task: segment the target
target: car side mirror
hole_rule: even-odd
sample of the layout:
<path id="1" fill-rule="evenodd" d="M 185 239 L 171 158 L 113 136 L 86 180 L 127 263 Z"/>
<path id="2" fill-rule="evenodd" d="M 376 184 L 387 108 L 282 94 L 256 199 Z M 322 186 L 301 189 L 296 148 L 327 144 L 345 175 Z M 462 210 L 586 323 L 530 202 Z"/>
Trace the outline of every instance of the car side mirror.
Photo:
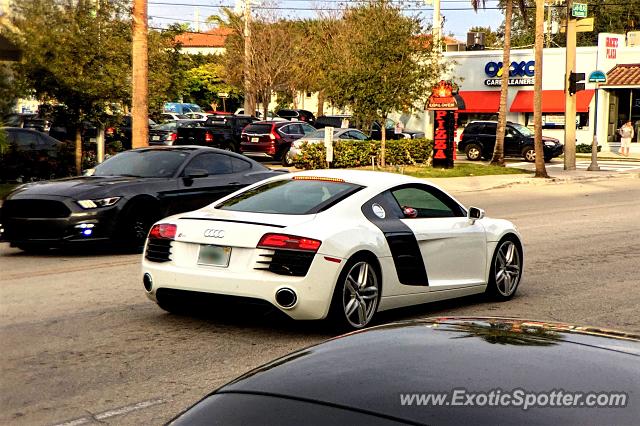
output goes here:
<path id="1" fill-rule="evenodd" d="M 203 169 L 191 168 L 187 168 L 183 174 L 183 178 L 188 179 L 192 179 L 201 178 L 209 176 L 209 174 L 207 170 Z"/>
<path id="2" fill-rule="evenodd" d="M 482 209 L 475 207 L 470 207 L 467 214 L 467 218 L 471 221 L 474 222 L 477 220 L 483 219 L 485 216 L 485 211 Z"/>
<path id="3" fill-rule="evenodd" d="M 418 213 L 416 209 L 411 207 L 403 207 L 402 209 L 404 217 L 407 218 L 416 218 L 418 215 Z"/>

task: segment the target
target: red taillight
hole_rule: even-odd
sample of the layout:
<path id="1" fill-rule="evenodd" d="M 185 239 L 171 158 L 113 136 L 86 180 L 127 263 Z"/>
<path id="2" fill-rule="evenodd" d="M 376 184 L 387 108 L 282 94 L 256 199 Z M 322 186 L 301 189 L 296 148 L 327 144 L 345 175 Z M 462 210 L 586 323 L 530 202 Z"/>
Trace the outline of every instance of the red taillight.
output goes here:
<path id="1" fill-rule="evenodd" d="M 313 239 L 283 234 L 276 234 L 270 233 L 263 236 L 257 246 L 259 248 L 275 248 L 308 251 L 316 252 L 319 248 L 321 244 L 321 241 Z"/>
<path id="2" fill-rule="evenodd" d="M 212 143 L 214 141 L 213 134 L 208 131 L 205 134 L 205 142 L 210 143 Z"/>
<path id="3" fill-rule="evenodd" d="M 149 233 L 149 239 L 169 239 L 173 240 L 175 237 L 177 229 L 177 225 L 173 224 L 155 224 L 151 229 Z"/>
<path id="4" fill-rule="evenodd" d="M 177 139 L 177 133 L 172 133 L 168 135 L 166 139 L 169 141 L 176 141 Z"/>
<path id="5" fill-rule="evenodd" d="M 275 129 L 270 132 L 269 136 L 271 140 L 277 140 L 281 139 L 281 137 L 277 132 Z"/>
<path id="6" fill-rule="evenodd" d="M 115 132 L 115 129 L 112 127 L 110 127 L 105 130 L 106 137 L 107 136 L 113 136 Z"/>

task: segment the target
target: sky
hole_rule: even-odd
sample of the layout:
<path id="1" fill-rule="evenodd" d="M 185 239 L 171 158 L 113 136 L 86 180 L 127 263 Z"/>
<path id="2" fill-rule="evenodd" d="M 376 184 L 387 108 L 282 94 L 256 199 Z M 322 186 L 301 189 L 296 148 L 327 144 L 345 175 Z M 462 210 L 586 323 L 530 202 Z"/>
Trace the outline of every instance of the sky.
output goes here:
<path id="1" fill-rule="evenodd" d="M 208 16 L 219 14 L 221 6 L 236 6 L 236 0 L 148 0 L 149 26 L 161 28 L 173 22 L 189 23 L 194 30 L 196 26 L 196 20 L 200 21 L 200 31 L 204 31 L 209 28 L 204 22 Z M 461 41 L 466 41 L 466 33 L 471 26 L 490 26 L 495 30 L 502 22 L 502 14 L 496 9 L 497 0 L 486 0 L 486 9 L 479 9 L 477 13 L 473 11 L 469 0 L 441 0 L 441 15 L 444 16 L 443 34 L 448 35 L 452 34 Z M 312 18 L 318 16 L 318 8 L 327 11 L 341 8 L 344 4 L 353 2 L 353 0 L 299 0 L 259 1 L 253 0 L 252 5 L 253 10 L 259 13 L 261 7 L 274 7 L 268 11 L 291 18 Z M 432 23 L 433 6 L 424 2 L 433 0 L 406 2 L 404 6 L 411 14 L 420 13 L 425 22 Z"/>

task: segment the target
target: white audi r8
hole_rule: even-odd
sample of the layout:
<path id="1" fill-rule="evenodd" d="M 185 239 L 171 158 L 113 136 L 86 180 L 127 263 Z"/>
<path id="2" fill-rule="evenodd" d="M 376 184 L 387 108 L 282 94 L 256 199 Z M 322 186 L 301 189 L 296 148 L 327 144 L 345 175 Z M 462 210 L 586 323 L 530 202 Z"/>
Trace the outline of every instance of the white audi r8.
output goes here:
<path id="1" fill-rule="evenodd" d="M 446 192 L 426 181 L 396 174 L 347 170 L 323 170 L 287 174 L 259 182 L 234 193 L 202 209 L 169 217 L 155 224 L 149 233 L 142 265 L 143 282 L 148 296 L 168 312 L 183 309 L 184 296 L 206 293 L 267 302 L 295 319 L 306 320 L 332 318 L 343 326 L 357 329 L 368 325 L 377 311 L 486 292 L 499 299 L 510 299 L 516 291 L 523 271 L 523 247 L 519 233 L 510 221 L 486 218 L 483 210 L 474 207 L 466 208 Z"/>

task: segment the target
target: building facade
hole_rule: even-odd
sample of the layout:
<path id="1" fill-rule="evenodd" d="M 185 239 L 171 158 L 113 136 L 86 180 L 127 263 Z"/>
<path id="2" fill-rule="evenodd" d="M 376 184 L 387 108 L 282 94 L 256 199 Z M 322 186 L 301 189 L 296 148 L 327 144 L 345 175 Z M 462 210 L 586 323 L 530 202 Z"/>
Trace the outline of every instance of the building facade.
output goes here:
<path id="1" fill-rule="evenodd" d="M 603 146 L 604 151 L 617 151 L 619 147 L 619 136 L 617 130 L 629 118 L 637 129 L 631 152 L 640 152 L 638 129 L 640 125 L 640 46 L 628 41 L 626 35 L 601 33 L 598 46 L 576 48 L 576 72 L 586 74 L 586 88 L 575 95 L 577 102 L 576 133 L 577 143 L 591 144 L 595 133 L 599 144 Z M 496 119 L 499 107 L 502 51 L 481 51 L 451 52 L 444 53 L 445 59 L 452 62 L 453 66 L 447 78 L 459 82 L 461 96 L 467 105 L 460 115 L 460 125 L 479 119 Z M 544 49 L 542 70 L 543 74 L 542 90 L 543 134 L 564 140 L 564 121 L 565 99 L 564 83 L 566 50 L 562 48 Z M 507 119 L 529 126 L 533 126 L 533 86 L 535 74 L 539 68 L 535 65 L 533 49 L 511 51 L 510 83 L 507 101 Z M 607 75 L 607 82 L 601 84 L 589 82 L 589 75 L 598 70 Z"/>

